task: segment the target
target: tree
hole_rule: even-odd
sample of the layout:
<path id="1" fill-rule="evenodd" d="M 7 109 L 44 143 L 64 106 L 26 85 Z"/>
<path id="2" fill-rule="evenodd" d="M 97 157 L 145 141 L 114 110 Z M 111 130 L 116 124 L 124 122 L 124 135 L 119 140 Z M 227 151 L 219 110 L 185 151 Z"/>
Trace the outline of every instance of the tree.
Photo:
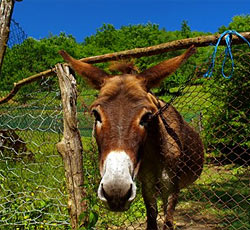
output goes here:
<path id="1" fill-rule="evenodd" d="M 1 69 L 3 60 L 6 49 L 9 36 L 10 26 L 11 19 L 13 11 L 15 1 L 13 0 L 9 1 L 3 0 L 0 3 L 0 71 Z"/>
<path id="2" fill-rule="evenodd" d="M 181 33 L 184 39 L 185 38 L 189 38 L 191 34 L 191 29 L 189 25 L 188 27 L 188 21 L 184 20 L 183 20 L 181 24 Z"/>
<path id="3" fill-rule="evenodd" d="M 181 39 L 183 37 L 180 31 L 172 31 L 170 32 L 159 28 L 159 25 L 149 23 L 144 25 L 135 25 L 123 26 L 119 29 L 116 29 L 113 25 L 105 24 L 100 28 L 97 31 L 95 35 L 88 37 L 80 44 L 76 43 L 75 39 L 70 35 L 61 34 L 58 36 L 51 35 L 47 38 L 39 40 L 28 38 L 23 44 L 12 47 L 7 50 L 6 58 L 3 69 L 2 76 L 2 83 L 0 87 L 3 90 L 10 90 L 14 82 L 15 82 L 31 75 L 52 67 L 58 62 L 62 61 L 61 57 L 57 54 L 60 49 L 64 49 L 73 56 L 77 58 L 93 56 L 118 51 L 155 45 L 166 42 Z M 141 71 L 164 60 L 179 55 L 181 51 L 172 52 L 134 60 L 136 65 Z M 185 82 L 186 77 L 194 68 L 194 60 L 192 56 L 190 68 L 186 68 L 178 70 L 177 75 L 167 79 L 167 83 L 162 85 L 162 93 L 167 92 L 169 88 L 177 85 L 181 82 Z M 108 71 L 108 63 L 100 63 L 98 66 Z M 78 78 L 78 83 L 81 87 L 85 86 L 82 78 Z M 194 36 L 201 35 L 202 33 L 194 32 L 189 35 Z"/>
<path id="4" fill-rule="evenodd" d="M 205 84 L 205 89 L 210 95 L 210 101 L 213 102 L 207 113 L 204 117 L 204 134 L 207 147 L 211 151 L 217 156 L 223 157 L 227 163 L 232 162 L 242 164 L 250 164 L 250 155 L 249 151 L 250 143 L 249 138 L 250 134 L 249 119 L 250 115 L 249 110 L 250 105 L 249 101 L 250 83 L 249 77 L 250 69 L 250 57 L 249 52 L 244 51 L 249 48 L 246 44 L 244 45 L 233 46 L 234 70 L 233 76 L 229 79 L 223 79 L 221 72 L 221 67 L 222 63 L 215 65 L 215 69 L 212 76 Z M 220 27 L 219 32 L 224 32 L 224 30 L 231 29 L 240 32 L 250 30 L 250 15 L 245 16 L 235 16 L 227 28 L 224 26 Z M 224 71 L 227 73 L 231 73 L 231 63 L 230 60 Z"/>
<path id="5" fill-rule="evenodd" d="M 219 33 L 223 33 L 226 30 L 236 30 L 238 32 L 245 32 L 250 31 L 250 14 L 246 14 L 248 15 L 242 15 L 234 16 L 232 20 L 226 28 L 226 26 L 222 26 L 218 29 L 219 31 Z"/>

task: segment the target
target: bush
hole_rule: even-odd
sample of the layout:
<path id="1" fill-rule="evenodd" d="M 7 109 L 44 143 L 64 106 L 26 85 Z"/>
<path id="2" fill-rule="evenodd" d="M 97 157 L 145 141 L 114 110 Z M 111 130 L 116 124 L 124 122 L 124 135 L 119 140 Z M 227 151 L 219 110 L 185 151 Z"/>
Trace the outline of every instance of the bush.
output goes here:
<path id="1" fill-rule="evenodd" d="M 214 152 L 216 156 L 222 156 L 231 162 L 243 164 L 249 164 L 250 162 L 249 152 L 250 142 L 248 138 L 250 136 L 249 117 L 249 101 L 250 83 L 249 79 L 250 65 L 250 53 L 241 54 L 243 52 L 234 50 L 234 57 L 235 67 L 233 76 L 229 79 L 224 79 L 221 75 L 221 65 L 218 63 L 219 68 L 214 71 L 212 78 L 207 80 L 205 84 L 205 88 L 210 94 L 210 98 L 213 103 L 208 112 L 204 117 L 204 132 L 207 148 Z M 230 73 L 231 65 L 225 68 L 226 73 Z"/>

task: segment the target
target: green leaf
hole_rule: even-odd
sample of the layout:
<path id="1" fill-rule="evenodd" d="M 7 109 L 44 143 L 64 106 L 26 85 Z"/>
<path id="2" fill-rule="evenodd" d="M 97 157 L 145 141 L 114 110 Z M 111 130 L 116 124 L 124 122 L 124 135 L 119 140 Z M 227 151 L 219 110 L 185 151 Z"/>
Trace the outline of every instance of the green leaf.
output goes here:
<path id="1" fill-rule="evenodd" d="M 89 225 L 87 225 L 91 228 L 95 226 L 98 220 L 98 214 L 95 212 L 91 211 L 89 215 Z"/>

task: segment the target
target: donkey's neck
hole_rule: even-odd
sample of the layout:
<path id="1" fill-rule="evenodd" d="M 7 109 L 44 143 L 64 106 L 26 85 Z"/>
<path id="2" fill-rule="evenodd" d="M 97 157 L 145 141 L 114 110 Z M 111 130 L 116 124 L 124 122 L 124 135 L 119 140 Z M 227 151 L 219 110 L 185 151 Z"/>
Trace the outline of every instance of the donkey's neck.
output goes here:
<path id="1" fill-rule="evenodd" d="M 157 174 L 158 176 L 162 170 L 164 166 L 164 157 L 162 149 L 163 142 L 162 141 L 159 120 L 158 122 L 158 118 L 157 118 L 149 125 L 148 130 L 148 135 L 146 139 L 145 144 L 141 147 L 139 151 L 141 151 L 141 162 L 139 174 L 139 178 L 145 179 L 144 176 L 146 173 L 147 175 L 152 174 L 151 177 L 157 178 Z"/>

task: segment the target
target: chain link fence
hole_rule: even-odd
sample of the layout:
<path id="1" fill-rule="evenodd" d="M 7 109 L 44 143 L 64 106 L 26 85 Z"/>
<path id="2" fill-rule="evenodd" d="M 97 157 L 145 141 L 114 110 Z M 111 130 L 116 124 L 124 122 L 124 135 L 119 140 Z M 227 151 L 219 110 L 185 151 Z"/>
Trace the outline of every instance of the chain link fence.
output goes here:
<path id="1" fill-rule="evenodd" d="M 23 30 L 21 26 L 20 26 L 18 22 L 17 22 L 13 19 L 11 19 L 10 30 L 9 38 L 8 40 L 8 44 L 7 44 L 10 48 L 14 46 L 15 45 L 17 45 L 23 43 L 24 40 L 27 39 L 28 36 L 27 35 Z"/>
<path id="2" fill-rule="evenodd" d="M 160 97 L 171 102 L 183 116 L 200 134 L 205 146 L 205 164 L 201 177 L 192 185 L 182 190 L 176 210 L 174 219 L 174 223 L 177 229 L 250 229 L 249 152 L 249 92 L 250 54 L 240 52 L 236 62 L 235 72 L 232 79 L 226 80 L 220 77 L 220 69 L 214 70 L 214 78 L 201 80 L 209 64 L 205 62 L 195 70 L 187 83 L 171 88 L 169 94 Z M 0 105 L 0 229 L 71 229 L 67 207 L 67 193 L 62 160 L 56 149 L 55 145 L 62 138 L 62 111 L 57 77 L 48 77 L 30 84 L 28 94 L 26 88 L 22 88 L 13 99 L 6 103 Z M 140 185 L 138 181 L 138 195 L 129 210 L 123 213 L 115 213 L 107 211 L 96 195 L 100 180 L 97 148 L 92 138 L 92 125 L 93 121 L 88 111 L 89 105 L 94 101 L 97 91 L 85 89 L 78 95 L 78 109 L 79 127 L 83 143 L 85 188 L 87 193 L 86 200 L 89 208 L 85 214 L 88 218 L 88 225 L 85 229 L 146 229 L 146 211 L 140 191 Z M 158 225 L 163 226 L 163 210 L 159 209 Z M 14 43 L 9 42 L 9 47 L 27 37 L 24 32 L 21 40 L 15 39 Z M 220 66 L 223 60 L 222 55 L 218 60 L 217 65 Z M 0 97 L 5 96 L 7 92 L 1 91 Z"/>

